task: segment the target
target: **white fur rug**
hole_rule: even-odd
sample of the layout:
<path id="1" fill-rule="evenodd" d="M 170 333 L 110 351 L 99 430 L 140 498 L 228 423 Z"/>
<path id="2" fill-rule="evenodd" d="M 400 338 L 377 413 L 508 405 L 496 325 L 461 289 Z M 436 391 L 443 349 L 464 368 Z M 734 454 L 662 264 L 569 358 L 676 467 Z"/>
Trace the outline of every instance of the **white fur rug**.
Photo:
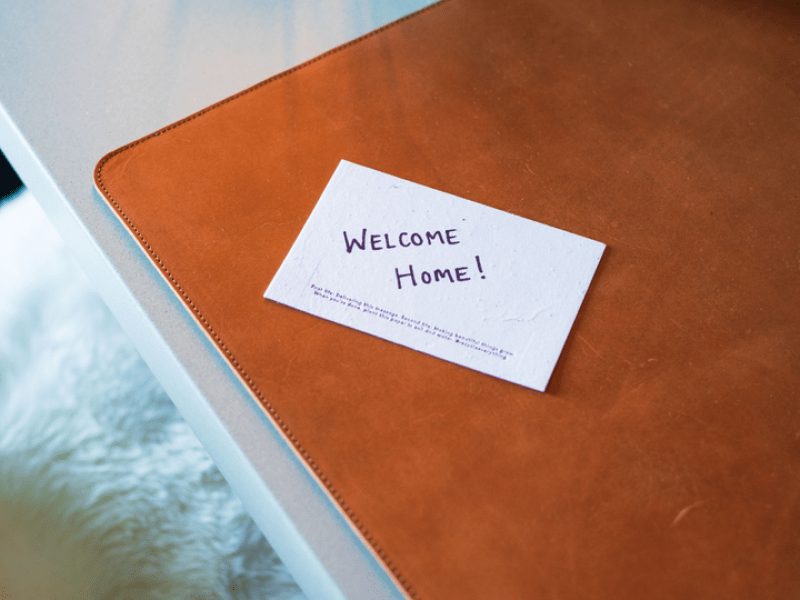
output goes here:
<path id="1" fill-rule="evenodd" d="M 0 205 L 0 599 L 86 600 L 298 598 L 302 595 L 199 443 L 75 263 L 28 192 Z"/>

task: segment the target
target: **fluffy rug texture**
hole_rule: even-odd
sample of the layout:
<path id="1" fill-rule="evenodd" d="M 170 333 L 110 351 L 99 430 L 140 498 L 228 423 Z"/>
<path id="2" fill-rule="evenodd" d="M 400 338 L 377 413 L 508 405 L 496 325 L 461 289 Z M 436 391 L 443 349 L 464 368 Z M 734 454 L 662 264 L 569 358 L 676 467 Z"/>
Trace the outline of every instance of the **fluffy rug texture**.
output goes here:
<path id="1" fill-rule="evenodd" d="M 62 244 L 29 193 L 0 204 L 0 600 L 37 599 L 257 599 L 302 597 L 300 592 L 207 455 Z"/>

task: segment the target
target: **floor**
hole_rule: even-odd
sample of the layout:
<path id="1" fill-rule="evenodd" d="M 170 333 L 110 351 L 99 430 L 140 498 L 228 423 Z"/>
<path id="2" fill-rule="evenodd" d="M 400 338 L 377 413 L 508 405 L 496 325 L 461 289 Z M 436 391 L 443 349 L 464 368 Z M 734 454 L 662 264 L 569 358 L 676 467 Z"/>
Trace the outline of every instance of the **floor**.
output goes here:
<path id="1" fill-rule="evenodd" d="M 107 598 L 299 598 L 303 595 L 93 289 L 28 190 L 18 188 L 13 172 L 0 166 L 0 302 L 0 598 Z"/>

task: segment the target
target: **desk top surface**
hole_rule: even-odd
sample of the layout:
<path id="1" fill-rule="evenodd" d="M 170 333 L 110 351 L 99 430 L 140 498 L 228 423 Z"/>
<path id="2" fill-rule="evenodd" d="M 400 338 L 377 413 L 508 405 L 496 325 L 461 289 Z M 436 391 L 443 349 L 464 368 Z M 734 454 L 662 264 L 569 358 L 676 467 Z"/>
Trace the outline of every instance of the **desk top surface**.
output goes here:
<path id="1" fill-rule="evenodd" d="M 529 20 L 497 19 L 491 0 L 470 0 L 485 9 L 462 21 L 472 34 L 473 17 L 522 33 L 527 68 L 485 69 L 510 46 L 471 34 L 442 42 L 442 29 L 433 30 L 424 68 L 452 67 L 450 59 L 434 60 L 433 48 L 468 48 L 483 78 L 499 73 L 499 83 L 474 87 L 517 102 L 500 102 L 508 125 L 502 132 L 488 119 L 476 145 L 490 150 L 449 161 L 443 189 L 480 202 L 482 181 L 501 182 L 484 200 L 505 199 L 505 208 L 608 244 L 601 271 L 548 394 L 518 403 L 510 390 L 447 395 L 457 408 L 442 429 L 434 419 L 402 422 L 362 464 L 379 466 L 345 492 L 350 506 L 423 506 L 412 529 L 388 510 L 369 510 L 415 570 L 420 598 L 498 595 L 496 581 L 528 582 L 502 597 L 526 597 L 533 588 L 558 597 L 658 597 L 705 596 L 792 596 L 797 575 L 798 413 L 798 238 L 797 8 L 775 1 L 749 8 L 736 1 L 722 3 L 526 0 L 507 4 L 532 10 Z M 49 1 L 32 8 L 15 0 L 0 11 L 0 145 L 69 244 L 164 386 L 308 595 L 320 598 L 396 598 L 402 595 L 300 464 L 170 290 L 91 187 L 92 167 L 103 154 L 420 6 L 381 2 L 296 3 L 288 10 L 280 2 L 176 5 Z M 441 102 L 436 127 L 453 135 L 422 136 L 428 154 L 399 153 L 396 140 L 417 130 L 384 117 L 396 157 L 412 159 L 396 174 L 433 187 L 418 156 L 454 156 L 453 145 L 436 150 L 435 144 L 462 139 L 461 114 Z M 463 439 L 483 441 L 480 468 L 448 458 Z M 383 433 L 403 398 L 395 395 L 370 422 L 372 435 Z M 445 481 L 432 469 L 402 469 L 417 456 L 421 465 L 459 465 Z M 413 433 L 416 452 L 405 463 L 390 454 Z M 428 379 L 418 386 L 416 415 L 427 414 Z M 505 554 L 480 552 L 504 534 Z M 387 85 L 384 107 L 400 100 L 399 87 Z M 303 355 L 312 372 L 323 352 Z M 328 425 L 313 417 L 306 421 L 309 432 Z M 384 496 L 376 495 L 374 472 L 382 476 Z M 404 110 L 424 94 L 403 95 Z M 518 152 L 492 152 L 513 140 Z M 537 568 L 503 580 L 503 571 Z M 319 125 L 306 113 L 316 143 Z M 428 81 L 450 86 L 448 77 L 434 76 Z M 466 497 L 464 489 L 492 492 Z M 447 515 L 429 525 L 426 515 Z M 306 415 L 322 414 L 313 403 Z"/>

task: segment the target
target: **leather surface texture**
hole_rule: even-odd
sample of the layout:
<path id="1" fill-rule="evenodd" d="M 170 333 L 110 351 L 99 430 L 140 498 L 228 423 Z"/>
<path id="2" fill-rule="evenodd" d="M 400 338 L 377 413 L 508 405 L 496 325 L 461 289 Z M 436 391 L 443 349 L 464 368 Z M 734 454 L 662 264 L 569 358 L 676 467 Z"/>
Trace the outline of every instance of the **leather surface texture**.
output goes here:
<path id="1" fill-rule="evenodd" d="M 422 600 L 547 599 L 796 598 L 800 592 L 800 21 L 795 5 L 739 2 L 592 0 L 448 0 L 264 82 L 106 156 L 94 172 L 98 189 L 341 509 L 411 598 Z M 267 301 L 262 296 L 341 158 L 603 242 L 608 246 L 546 393 L 532 391 Z"/>

